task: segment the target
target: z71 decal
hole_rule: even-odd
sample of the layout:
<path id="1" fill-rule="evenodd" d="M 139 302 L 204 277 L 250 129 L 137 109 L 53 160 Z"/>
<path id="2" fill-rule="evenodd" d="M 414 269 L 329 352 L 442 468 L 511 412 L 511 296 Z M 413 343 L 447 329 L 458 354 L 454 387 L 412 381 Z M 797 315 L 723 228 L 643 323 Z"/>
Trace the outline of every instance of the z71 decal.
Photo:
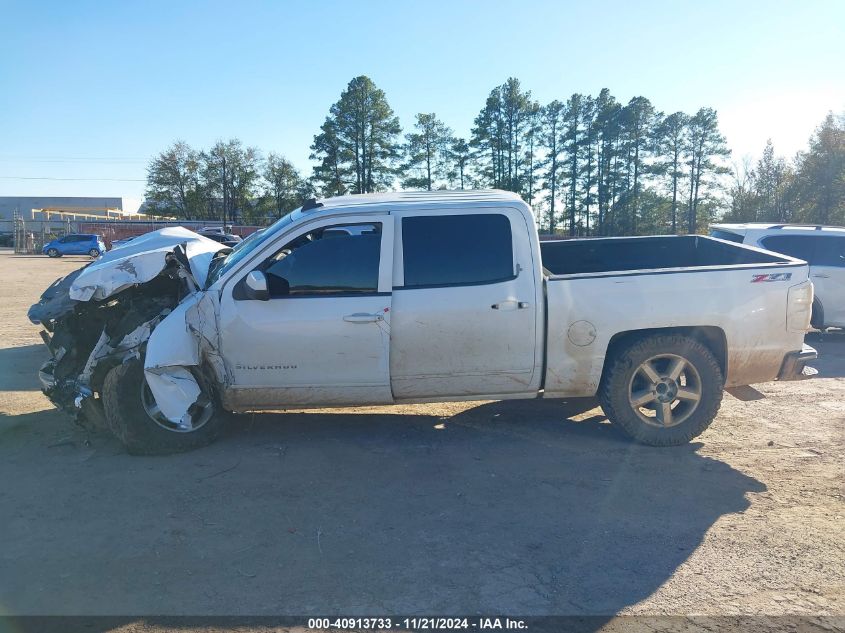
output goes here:
<path id="1" fill-rule="evenodd" d="M 793 273 L 774 273 L 772 274 L 756 274 L 752 275 L 751 283 L 770 282 L 783 281 L 787 281 L 791 279 Z"/>

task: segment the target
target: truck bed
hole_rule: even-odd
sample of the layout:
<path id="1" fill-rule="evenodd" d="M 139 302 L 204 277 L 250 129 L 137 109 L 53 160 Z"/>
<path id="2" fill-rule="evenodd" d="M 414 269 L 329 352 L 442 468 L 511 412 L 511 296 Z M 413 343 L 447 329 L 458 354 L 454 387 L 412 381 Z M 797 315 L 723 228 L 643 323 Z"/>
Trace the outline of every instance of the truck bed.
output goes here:
<path id="1" fill-rule="evenodd" d="M 788 264 L 795 264 L 796 260 L 757 249 L 704 236 L 690 235 L 583 239 L 546 241 L 540 243 L 543 267 L 551 276 L 572 275 L 593 273 L 730 266 L 750 266 Z"/>

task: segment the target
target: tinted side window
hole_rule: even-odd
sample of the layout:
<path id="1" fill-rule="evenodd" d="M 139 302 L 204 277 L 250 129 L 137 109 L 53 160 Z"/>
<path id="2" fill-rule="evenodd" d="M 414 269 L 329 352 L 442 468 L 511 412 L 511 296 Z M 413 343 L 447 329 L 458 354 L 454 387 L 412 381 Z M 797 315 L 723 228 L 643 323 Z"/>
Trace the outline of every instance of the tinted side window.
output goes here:
<path id="1" fill-rule="evenodd" d="M 828 266 L 845 267 L 845 238 L 833 237 L 819 237 L 816 243 L 816 250 L 815 263 L 819 265 Z"/>
<path id="2" fill-rule="evenodd" d="M 511 228 L 507 217 L 500 214 L 477 214 L 473 215 L 448 215 L 405 217 L 402 221 L 402 231 L 404 274 L 404 287 L 490 283 L 513 278 L 514 274 Z"/>
<path id="3" fill-rule="evenodd" d="M 819 238 L 808 236 L 801 236 L 780 235 L 776 236 L 770 236 L 762 239 L 761 242 L 764 248 L 776 252 L 781 253 L 807 261 L 810 263 L 815 263 L 815 246 Z"/>
<path id="4" fill-rule="evenodd" d="M 743 243 L 743 236 L 739 234 L 734 233 L 727 231 L 717 229 L 713 229 L 710 233 L 711 237 L 725 240 L 737 243 Z"/>
<path id="5" fill-rule="evenodd" d="M 321 235 L 311 241 L 295 245 L 291 252 L 283 251 L 265 270 L 271 296 L 297 296 L 339 294 L 376 293 L 378 285 L 381 235 L 376 232 L 369 234 L 337 236 L 330 239 L 321 239 Z"/>

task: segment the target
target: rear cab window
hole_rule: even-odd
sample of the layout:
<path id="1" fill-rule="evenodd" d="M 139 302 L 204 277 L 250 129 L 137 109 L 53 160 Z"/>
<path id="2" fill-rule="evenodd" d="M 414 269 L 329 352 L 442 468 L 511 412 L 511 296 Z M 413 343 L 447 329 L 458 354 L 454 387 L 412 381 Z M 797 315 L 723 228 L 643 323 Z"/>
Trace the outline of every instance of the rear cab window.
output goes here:
<path id="1" fill-rule="evenodd" d="M 483 214 L 407 216 L 402 219 L 402 240 L 404 283 L 403 288 L 419 288 L 489 284 L 515 279 L 512 232 L 509 218 L 503 214 Z"/>

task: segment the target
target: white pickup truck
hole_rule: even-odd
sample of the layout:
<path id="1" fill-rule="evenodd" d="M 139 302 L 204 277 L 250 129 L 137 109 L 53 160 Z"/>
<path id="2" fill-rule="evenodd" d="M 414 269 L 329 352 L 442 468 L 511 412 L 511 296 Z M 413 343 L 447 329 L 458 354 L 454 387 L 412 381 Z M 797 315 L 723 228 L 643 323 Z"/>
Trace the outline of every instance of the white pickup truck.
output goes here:
<path id="1" fill-rule="evenodd" d="M 635 439 L 653 445 L 679 445 L 702 433 L 718 412 L 724 387 L 795 377 L 816 351 L 803 345 L 814 295 L 805 261 L 704 236 L 635 237 L 540 242 L 531 209 L 515 194 L 497 191 L 365 194 L 311 202 L 230 250 L 179 227 L 144 235 L 52 285 L 29 311 L 30 319 L 48 329 L 43 335 L 54 357 L 39 372 L 45 392 L 59 406 L 103 421 L 132 452 L 157 453 L 191 449 L 214 440 L 229 411 L 444 401 L 598 396 L 608 418 Z"/>

